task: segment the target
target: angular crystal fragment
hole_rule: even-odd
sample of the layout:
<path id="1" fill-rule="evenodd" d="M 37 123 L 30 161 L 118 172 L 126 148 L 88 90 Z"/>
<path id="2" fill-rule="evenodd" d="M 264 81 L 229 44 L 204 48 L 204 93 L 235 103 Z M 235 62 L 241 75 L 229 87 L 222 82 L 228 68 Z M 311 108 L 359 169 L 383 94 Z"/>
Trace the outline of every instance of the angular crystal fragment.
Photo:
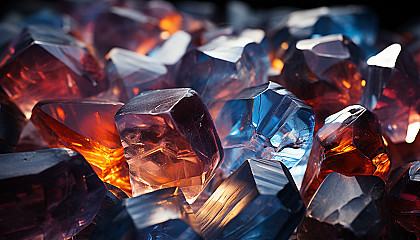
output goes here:
<path id="1" fill-rule="evenodd" d="M 106 217 L 100 222 L 90 238 L 92 240 L 145 239 L 189 239 L 187 240 L 201 239 L 199 227 L 192 211 L 181 191 L 178 188 L 173 187 L 162 189 L 136 197 L 127 199 L 120 204 L 110 210 Z"/>
<path id="2" fill-rule="evenodd" d="M 34 105 L 40 100 L 59 99 L 80 98 L 92 96 L 107 88 L 107 82 L 101 69 L 94 57 L 90 54 L 83 43 L 70 36 L 48 27 L 40 26 L 28 26 L 11 44 L 8 49 L 3 55 L 0 64 L 0 86 L 27 117 L 29 119 Z"/>
<path id="3" fill-rule="evenodd" d="M 364 83 L 365 63 L 363 55 L 360 49 L 348 38 L 342 35 L 330 35 L 324 37 L 302 40 L 296 44 L 296 50 L 289 60 L 285 62 L 284 67 L 280 75 L 275 81 L 279 83 L 315 110 L 316 122 L 315 131 L 319 130 L 322 126 L 326 117 L 352 104 L 357 104 L 361 100 Z"/>
<path id="4" fill-rule="evenodd" d="M 17 239 L 67 239 L 76 234 L 90 223 L 97 213 L 106 194 L 106 190 L 103 184 L 83 157 L 76 152 L 62 148 L 58 148 L 31 152 L 0 154 L 0 161 L 0 186 L 2 190 L 0 196 L 0 236 L 10 240 Z"/>
<path id="5" fill-rule="evenodd" d="M 386 222 L 385 216 L 386 202 L 385 184 L 379 177 L 373 176 L 355 176 L 349 177 L 333 172 L 328 175 L 315 194 L 309 204 L 306 215 L 298 232 L 298 239 L 383 239 Z"/>
<path id="6" fill-rule="evenodd" d="M 305 202 L 308 202 L 321 183 L 330 172 L 337 172 L 348 176 L 361 175 L 374 175 L 383 178 L 388 174 L 391 162 L 386 151 L 379 123 L 375 115 L 364 107 L 359 105 L 352 105 L 328 117 L 325 121 L 325 125 L 316 134 L 303 181 L 301 191 Z"/>
<path id="7" fill-rule="evenodd" d="M 206 202 L 199 210 L 196 216 L 201 226 L 203 236 L 208 239 L 288 239 L 305 214 L 305 206 L 290 174 L 286 167 L 280 161 L 266 160 L 248 160 L 223 182 Z"/>
<path id="8" fill-rule="evenodd" d="M 117 7 L 111 7 L 106 11 L 102 12 L 97 18 L 94 25 L 93 39 L 95 47 L 99 57 L 103 58 L 112 48 L 117 47 L 135 51 L 144 55 L 163 40 L 161 37 L 162 30 L 158 27 L 158 19 L 146 15 L 133 9 Z"/>
<path id="9" fill-rule="evenodd" d="M 417 161 L 410 164 L 409 168 L 405 168 L 406 170 L 398 182 L 394 185 L 389 194 L 390 204 L 391 209 L 394 217 L 401 226 L 407 230 L 416 234 L 418 239 L 420 236 L 420 227 L 418 223 L 420 222 L 420 216 L 419 212 L 420 208 L 420 161 Z"/>
<path id="10" fill-rule="evenodd" d="M 260 44 L 264 36 L 263 30 L 251 30 L 247 29 L 239 37 L 231 37 L 221 36 L 208 43 L 185 54 L 181 60 L 179 70 L 176 79 L 177 86 L 186 87 L 191 87 L 197 91 L 202 97 L 204 102 L 209 109 L 213 118 L 216 118 L 225 101 L 229 100 L 243 89 L 247 87 L 256 86 L 266 82 L 268 77 L 269 61 L 266 51 Z"/>
<path id="11" fill-rule="evenodd" d="M 169 73 L 167 68 L 161 63 L 150 57 L 141 55 L 135 52 L 119 48 L 114 48 L 108 53 L 107 62 L 105 68 L 107 75 L 111 83 L 118 82 L 122 82 L 124 89 L 120 90 L 126 92 L 126 100 L 130 99 L 141 92 L 148 90 L 153 90 L 173 87 L 174 85 L 172 78 Z"/>
<path id="12" fill-rule="evenodd" d="M 186 32 L 182 31 L 178 31 L 171 35 L 163 44 L 152 51 L 148 54 L 151 58 L 155 59 L 163 64 L 170 66 L 174 65 L 179 62 L 182 57 L 191 47 L 192 42 L 192 38 L 190 34 Z"/>
<path id="13" fill-rule="evenodd" d="M 117 111 L 124 104 L 116 102 L 107 102 L 83 100 L 58 100 L 54 101 L 41 101 L 34 107 L 31 120 L 37 128 L 40 134 L 50 147 L 67 147 L 75 150 L 81 153 L 91 165 L 102 181 L 115 185 L 131 195 L 131 188 L 129 178 L 128 164 L 125 160 L 124 153 L 120 138 L 114 122 L 114 116 Z"/>
<path id="14" fill-rule="evenodd" d="M 300 186 L 305 170 L 313 140 L 314 122 L 314 110 L 308 106 L 288 91 L 278 84 L 273 82 L 270 82 L 262 85 L 245 89 L 232 99 L 226 102 L 221 111 L 216 121 L 216 126 L 221 139 L 225 154 L 225 159 L 221 166 L 225 173 L 229 175 L 234 171 L 247 159 L 253 158 L 262 159 L 273 159 L 282 161 L 291 172 L 298 186 Z"/>
<path id="15" fill-rule="evenodd" d="M 404 142 L 411 143 L 416 139 L 420 126 L 420 81 L 414 60 L 410 54 L 398 44 L 392 44 L 376 55 L 368 59 L 368 76 L 366 80 L 366 90 L 364 94 L 363 103 L 366 107 L 376 114 L 381 124 L 382 130 L 387 137 L 395 144 Z"/>
<path id="16" fill-rule="evenodd" d="M 223 151 L 220 140 L 210 115 L 198 94 L 194 90 L 187 88 L 159 90 L 145 92 L 133 98 L 116 113 L 115 119 L 124 149 L 125 154 L 130 170 L 130 177 L 134 196 L 157 189 L 176 186 L 181 188 L 189 202 L 193 202 L 214 175 L 223 158 Z"/>

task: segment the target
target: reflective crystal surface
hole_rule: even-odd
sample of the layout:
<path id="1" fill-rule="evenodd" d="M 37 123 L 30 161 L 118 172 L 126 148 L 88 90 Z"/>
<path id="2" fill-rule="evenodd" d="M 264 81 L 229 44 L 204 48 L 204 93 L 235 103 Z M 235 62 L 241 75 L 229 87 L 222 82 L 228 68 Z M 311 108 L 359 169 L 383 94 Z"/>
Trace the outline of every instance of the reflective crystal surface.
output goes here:
<path id="1" fill-rule="evenodd" d="M 325 121 L 325 124 L 316 134 L 303 181 L 301 191 L 305 202 L 308 202 L 326 176 L 331 172 L 337 172 L 348 176 L 361 175 L 373 175 L 378 176 L 384 179 L 388 173 L 391 163 L 385 148 L 379 122 L 374 114 L 362 106 L 358 105 L 352 105 L 328 117 Z"/>
<path id="2" fill-rule="evenodd" d="M 364 105 L 377 115 L 384 133 L 394 144 L 406 142 L 411 143 L 415 141 L 418 132 L 420 128 L 420 81 L 415 63 L 411 55 L 399 44 L 394 44 L 389 46 L 377 54 L 368 59 L 368 74 L 366 90 L 364 96 Z"/>
<path id="3" fill-rule="evenodd" d="M 31 120 L 37 128 L 41 136 L 45 140 L 49 147 L 67 147 L 75 150 L 81 153 L 90 164 L 101 180 L 117 186 L 129 194 L 131 194 L 128 166 L 124 156 L 124 152 L 119 135 L 114 122 L 114 116 L 117 111 L 124 104 L 116 102 L 110 102 L 82 100 L 52 100 L 50 101 L 41 101 L 34 107 Z"/>
<path id="4" fill-rule="evenodd" d="M 378 28 L 378 19 L 374 12 L 363 6 L 358 6 L 353 5 L 349 6 L 322 7 L 311 9 L 292 11 L 267 32 L 270 49 L 270 57 L 273 63 L 283 63 L 292 55 L 295 50 L 294 46 L 298 40 L 313 38 L 335 34 L 342 34 L 350 38 L 353 42 L 361 47 L 368 56 L 373 50 L 372 48 L 376 41 Z M 274 68 L 277 64 L 272 64 Z"/>
<path id="5" fill-rule="evenodd" d="M 201 227 L 203 236 L 207 239 L 288 239 L 305 214 L 305 207 L 300 195 L 288 170 L 281 162 L 272 160 L 247 160 L 232 174 L 222 183 L 199 210 L 196 215 Z"/>
<path id="6" fill-rule="evenodd" d="M 353 43 L 350 39 L 342 35 L 331 35 L 323 37 L 303 40 L 296 43 L 296 50 L 286 63 L 279 77 L 275 80 L 315 110 L 316 122 L 315 131 L 319 130 L 322 126 L 326 117 L 341 110 L 350 105 L 359 103 L 362 97 L 363 87 L 366 83 L 364 79 L 365 64 L 363 55 L 358 46 Z"/>
<path id="7" fill-rule="evenodd" d="M 191 46 L 192 37 L 189 33 L 180 30 L 171 35 L 162 45 L 151 51 L 148 55 L 154 59 L 155 59 L 163 64 L 171 66 L 179 62 L 179 61 Z"/>
<path id="8" fill-rule="evenodd" d="M 261 30 L 255 30 L 247 29 L 240 36 L 232 37 L 221 36 L 202 46 L 188 52 L 181 60 L 178 73 L 176 77 L 176 85 L 182 87 L 191 87 L 201 95 L 213 118 L 216 118 L 225 101 L 229 100 L 246 87 L 257 86 L 267 81 L 269 65 L 269 60 L 266 52 L 260 43 L 263 39 L 265 33 Z"/>
<path id="9" fill-rule="evenodd" d="M 221 164 L 223 157 L 223 151 L 220 140 L 210 115 L 200 97 L 194 90 L 187 88 L 170 89 L 150 91 L 140 94 L 133 98 L 116 113 L 115 120 L 121 139 L 125 154 L 130 170 L 130 177 L 134 196 L 157 189 L 172 187 L 180 187 L 189 203 L 194 201 L 214 175 L 217 167 Z"/>
<path id="10" fill-rule="evenodd" d="M 352 176 L 350 177 L 334 172 L 328 175 L 319 188 L 309 203 L 307 210 L 306 215 L 298 232 L 298 239 L 379 239 L 383 239 L 386 222 L 385 215 L 386 204 L 385 184 L 379 177 L 373 176 Z"/>
<path id="11" fill-rule="evenodd" d="M 98 225 L 90 239 L 95 240 L 142 239 L 160 239 L 189 240 L 202 239 L 200 236 L 200 230 L 195 218 L 194 214 L 181 191 L 178 188 L 173 187 L 162 189 L 136 197 L 127 199 L 120 204 L 111 209 L 106 216 Z"/>
<path id="12" fill-rule="evenodd" d="M 420 161 L 415 162 L 411 163 L 402 176 L 399 180 L 394 186 L 389 193 L 390 205 L 393 215 L 399 224 L 407 230 L 416 234 L 418 239 L 420 236 L 420 227 L 419 229 L 420 216 L 419 212 L 420 208 Z"/>
<path id="13" fill-rule="evenodd" d="M 62 148 L 19 153 L 0 154 L 0 186 L 2 190 L 0 194 L 0 237 L 10 240 L 17 239 L 69 239 L 89 224 L 97 213 L 106 194 L 106 190 L 103 184 L 83 157 L 76 152 Z"/>
<path id="14" fill-rule="evenodd" d="M 39 101 L 51 99 L 60 99 L 79 98 L 93 96 L 106 88 L 107 84 L 99 65 L 92 55 L 88 51 L 83 43 L 70 36 L 48 27 L 40 26 L 28 26 L 9 46 L 8 50 L 3 53 L 0 64 L 0 86 L 20 109 L 29 120 L 33 106 Z"/>
<path id="15" fill-rule="evenodd" d="M 313 110 L 307 105 L 277 83 L 271 82 L 262 85 L 245 89 L 232 99 L 226 102 L 221 111 L 216 121 L 216 126 L 221 139 L 225 154 L 225 158 L 221 167 L 228 176 L 234 171 L 247 159 L 255 158 L 260 159 L 273 159 L 282 161 L 291 172 L 299 188 L 304 175 L 309 154 L 313 141 L 314 121 L 315 115 Z"/>
<path id="16" fill-rule="evenodd" d="M 173 80 L 164 64 L 150 57 L 141 55 L 135 52 L 119 48 L 113 48 L 109 53 L 107 62 L 105 67 L 107 74 L 108 79 L 109 77 L 111 83 L 117 83 L 121 81 L 124 89 L 118 90 L 126 92 L 126 101 L 138 94 L 147 90 L 153 90 L 165 88 L 169 88 L 174 86 Z"/>

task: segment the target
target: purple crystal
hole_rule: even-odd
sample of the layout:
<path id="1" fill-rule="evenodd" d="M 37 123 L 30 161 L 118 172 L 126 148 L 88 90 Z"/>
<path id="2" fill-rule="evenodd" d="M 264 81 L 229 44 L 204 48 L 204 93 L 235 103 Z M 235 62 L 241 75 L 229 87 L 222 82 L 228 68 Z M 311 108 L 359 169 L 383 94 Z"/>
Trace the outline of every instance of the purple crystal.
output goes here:
<path id="1" fill-rule="evenodd" d="M 0 154 L 0 165 L 2 170 L 0 174 L 0 186 L 2 190 L 0 196 L 0 235 L 9 240 L 18 239 L 64 239 L 71 238 L 90 223 L 99 209 L 106 193 L 105 187 L 90 166 L 80 154 L 71 150 L 63 148 L 58 148 L 31 152 Z"/>

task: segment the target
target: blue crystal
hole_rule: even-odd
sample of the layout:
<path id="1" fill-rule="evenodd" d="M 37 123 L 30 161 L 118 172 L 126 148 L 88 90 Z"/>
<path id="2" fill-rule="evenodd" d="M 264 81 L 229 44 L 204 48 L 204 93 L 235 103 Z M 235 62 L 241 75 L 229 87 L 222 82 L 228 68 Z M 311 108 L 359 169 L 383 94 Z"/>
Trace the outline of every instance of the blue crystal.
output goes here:
<path id="1" fill-rule="evenodd" d="M 300 195 L 288 170 L 281 162 L 273 160 L 247 160 L 231 175 L 219 186 L 213 194 L 198 211 L 196 215 L 201 227 L 203 236 L 207 239 L 288 239 L 296 227 L 303 217 L 305 212 L 305 207 Z"/>
<path id="2" fill-rule="evenodd" d="M 190 87 L 197 91 L 210 111 L 211 115 L 215 118 L 220 110 L 224 102 L 230 99 L 243 89 L 247 87 L 259 85 L 267 81 L 269 66 L 270 65 L 266 49 L 260 44 L 264 36 L 263 30 L 246 30 L 239 36 L 222 36 L 215 39 L 208 43 L 185 54 L 181 60 L 178 73 L 176 77 L 176 85 L 180 87 Z"/>
<path id="3" fill-rule="evenodd" d="M 21 26 L 23 28 L 27 27 L 29 25 L 41 25 L 48 26 L 61 31 L 66 32 L 70 32 L 71 29 L 73 24 L 69 16 L 60 14 L 47 9 L 45 9 L 30 15 L 22 21 Z"/>
<path id="4" fill-rule="evenodd" d="M 129 198 L 123 201 L 118 205 L 111 209 L 102 221 L 98 225 L 92 234 L 91 240 L 143 239 L 186 239 L 190 240 L 199 239 L 203 239 L 199 236 L 200 231 L 192 210 L 186 201 L 182 191 L 175 187 L 162 189 L 133 198 Z"/>
<path id="5" fill-rule="evenodd" d="M 221 138 L 225 154 L 225 159 L 221 166 L 222 170 L 229 175 L 234 171 L 247 159 L 251 158 L 280 160 L 290 169 L 299 187 L 304 174 L 311 146 L 313 141 L 314 121 L 314 110 L 308 106 L 280 85 L 273 82 L 254 87 L 248 88 L 239 93 L 234 99 L 226 102 L 216 120 L 216 127 Z"/>

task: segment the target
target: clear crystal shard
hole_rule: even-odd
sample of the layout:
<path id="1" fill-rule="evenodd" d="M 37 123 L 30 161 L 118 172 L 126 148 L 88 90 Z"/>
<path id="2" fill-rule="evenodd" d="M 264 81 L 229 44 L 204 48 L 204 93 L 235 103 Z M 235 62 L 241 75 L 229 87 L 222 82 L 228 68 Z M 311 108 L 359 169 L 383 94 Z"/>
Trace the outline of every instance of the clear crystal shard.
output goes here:
<path id="1" fill-rule="evenodd" d="M 170 188 L 162 189 L 136 197 L 127 199 L 120 204 L 110 210 L 107 215 L 98 225 L 90 239 L 95 240 L 152 239 L 195 240 L 201 239 L 199 226 L 195 218 L 193 211 L 186 201 L 181 191 L 178 188 L 172 187 Z"/>
<path id="2" fill-rule="evenodd" d="M 245 89 L 232 99 L 226 102 L 221 111 L 216 121 L 216 126 L 224 148 L 225 158 L 221 166 L 225 173 L 229 175 L 233 172 L 247 159 L 255 158 L 258 159 L 273 159 L 281 161 L 288 167 L 299 187 L 302 181 L 313 140 L 314 122 L 314 111 L 307 105 L 277 83 L 271 82 L 262 85 Z"/>

